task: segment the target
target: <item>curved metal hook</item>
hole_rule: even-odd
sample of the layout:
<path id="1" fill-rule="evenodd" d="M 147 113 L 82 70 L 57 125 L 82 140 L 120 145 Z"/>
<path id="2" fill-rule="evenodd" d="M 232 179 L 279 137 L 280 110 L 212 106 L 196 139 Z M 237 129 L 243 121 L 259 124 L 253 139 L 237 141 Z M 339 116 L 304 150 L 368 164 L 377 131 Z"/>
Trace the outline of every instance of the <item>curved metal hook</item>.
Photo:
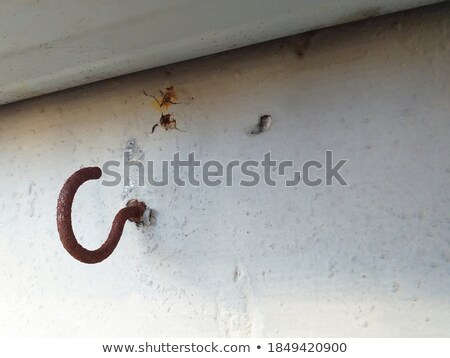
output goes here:
<path id="1" fill-rule="evenodd" d="M 112 223 L 111 229 L 107 239 L 98 249 L 90 251 L 79 244 L 73 232 L 71 216 L 74 197 L 79 187 L 86 181 L 100 178 L 102 174 L 101 168 L 95 167 L 87 167 L 79 170 L 70 176 L 62 187 L 57 204 L 57 226 L 61 242 L 70 255 L 81 262 L 91 264 L 100 262 L 109 257 L 116 247 L 121 237 L 125 223 L 129 220 L 136 222 L 141 222 L 144 213 L 146 209 L 146 205 L 142 202 L 135 200 L 130 201 L 125 208 L 122 208 L 116 215 Z"/>

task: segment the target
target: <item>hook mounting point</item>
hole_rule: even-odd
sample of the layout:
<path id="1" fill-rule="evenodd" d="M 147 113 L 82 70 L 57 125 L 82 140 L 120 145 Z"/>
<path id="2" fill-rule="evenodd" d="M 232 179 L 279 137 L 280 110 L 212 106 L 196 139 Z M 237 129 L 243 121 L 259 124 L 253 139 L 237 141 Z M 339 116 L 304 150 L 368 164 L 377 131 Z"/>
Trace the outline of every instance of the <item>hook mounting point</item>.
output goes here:
<path id="1" fill-rule="evenodd" d="M 139 213 L 143 213 L 142 214 L 138 216 L 130 217 L 129 220 L 134 222 L 137 223 L 142 223 L 146 221 L 144 217 L 147 207 L 144 202 L 139 201 L 136 199 L 131 199 L 133 200 L 129 200 L 126 205 L 128 207 L 135 207 L 139 208 Z"/>

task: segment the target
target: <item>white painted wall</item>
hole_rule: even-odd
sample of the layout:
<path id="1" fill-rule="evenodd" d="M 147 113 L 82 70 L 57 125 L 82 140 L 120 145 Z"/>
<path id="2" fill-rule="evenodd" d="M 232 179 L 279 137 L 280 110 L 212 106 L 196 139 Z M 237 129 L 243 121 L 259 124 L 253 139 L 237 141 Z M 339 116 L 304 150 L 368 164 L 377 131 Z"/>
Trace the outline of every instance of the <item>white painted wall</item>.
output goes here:
<path id="1" fill-rule="evenodd" d="M 302 59 L 297 53 L 301 38 L 293 38 L 119 78 L 31 100 L 0 107 L 0 206 L 0 335 L 5 336 L 149 337 L 166 336 L 450 336 L 450 191 L 450 103 L 450 7 L 441 6 L 321 31 L 314 36 Z M 348 187 L 289 188 L 260 186 L 253 188 L 138 187 L 128 196 L 142 198 L 156 210 L 157 225 L 140 230 L 128 223 L 121 242 L 111 257 L 99 265 L 86 265 L 72 259 L 62 247 L 56 231 L 56 200 L 65 178 L 82 166 L 101 165 L 107 160 L 120 160 L 123 146 L 129 138 L 135 138 L 149 160 L 170 159 L 175 150 L 185 155 L 194 149 L 199 159 L 260 159 L 267 150 L 277 159 L 295 159 L 299 166 L 305 160 L 322 158 L 325 150 L 332 149 L 337 157 L 350 160 L 342 172 L 349 183 Z M 74 207 L 74 229 L 85 246 L 95 248 L 105 239 L 112 217 L 122 205 L 123 187 L 108 188 L 92 181 L 81 188 Z M 193 95 L 193 102 L 173 108 L 187 132 L 150 130 L 159 117 L 141 90 L 154 91 L 172 84 L 183 96 Z M 261 113 L 272 114 L 272 130 L 257 136 L 247 135 Z"/>

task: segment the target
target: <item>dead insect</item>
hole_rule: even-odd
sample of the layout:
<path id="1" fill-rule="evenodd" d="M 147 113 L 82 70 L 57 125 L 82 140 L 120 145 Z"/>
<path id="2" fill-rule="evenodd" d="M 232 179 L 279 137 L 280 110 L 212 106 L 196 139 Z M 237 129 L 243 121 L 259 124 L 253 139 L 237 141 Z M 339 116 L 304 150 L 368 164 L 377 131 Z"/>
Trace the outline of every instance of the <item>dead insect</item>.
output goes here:
<path id="1" fill-rule="evenodd" d="M 151 97 L 155 100 L 161 110 L 165 109 L 167 110 L 170 105 L 177 104 L 181 103 L 180 102 L 176 102 L 178 98 L 176 94 L 175 93 L 174 88 L 175 87 L 171 86 L 166 88 L 164 92 L 160 90 L 160 95 L 161 95 L 160 99 L 159 99 L 152 95 L 147 93 L 145 90 L 143 92 L 145 96 Z"/>
<path id="2" fill-rule="evenodd" d="M 171 129 L 175 129 L 182 132 L 185 132 L 177 128 L 176 120 L 173 116 L 172 114 L 161 114 L 160 121 L 160 122 L 154 125 L 151 133 L 153 134 L 157 126 L 159 125 L 167 131 L 167 130 Z"/>
<path id="3" fill-rule="evenodd" d="M 159 125 L 165 129 L 166 131 L 170 129 L 174 129 L 185 132 L 177 128 L 177 124 L 173 114 L 168 113 L 171 105 L 179 104 L 182 102 L 177 102 L 178 98 L 176 94 L 173 86 L 167 87 L 164 92 L 159 90 L 161 97 L 157 98 L 153 95 L 149 94 L 144 90 L 143 92 L 146 96 L 154 98 L 154 102 L 152 102 L 152 106 L 161 112 L 159 123 L 155 124 L 152 128 L 151 133 L 154 133 L 155 129 Z"/>
<path id="4" fill-rule="evenodd" d="M 272 119 L 270 115 L 263 115 L 261 116 L 260 116 L 258 125 L 256 127 L 251 133 L 254 134 L 258 134 L 269 130 L 272 124 Z"/>

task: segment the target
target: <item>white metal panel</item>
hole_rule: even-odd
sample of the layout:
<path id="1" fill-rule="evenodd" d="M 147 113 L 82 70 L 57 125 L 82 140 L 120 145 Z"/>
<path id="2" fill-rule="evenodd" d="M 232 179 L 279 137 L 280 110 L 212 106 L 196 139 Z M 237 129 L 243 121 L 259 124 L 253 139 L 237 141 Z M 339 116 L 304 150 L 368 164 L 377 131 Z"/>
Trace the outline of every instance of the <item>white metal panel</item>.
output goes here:
<path id="1" fill-rule="evenodd" d="M 179 0 L 175 1 L 117 0 L 0 0 L 0 104 L 22 99 L 144 69 L 197 57 L 330 25 L 436 2 L 435 0 L 339 0 L 280 0 L 276 1 L 260 0 Z"/>

